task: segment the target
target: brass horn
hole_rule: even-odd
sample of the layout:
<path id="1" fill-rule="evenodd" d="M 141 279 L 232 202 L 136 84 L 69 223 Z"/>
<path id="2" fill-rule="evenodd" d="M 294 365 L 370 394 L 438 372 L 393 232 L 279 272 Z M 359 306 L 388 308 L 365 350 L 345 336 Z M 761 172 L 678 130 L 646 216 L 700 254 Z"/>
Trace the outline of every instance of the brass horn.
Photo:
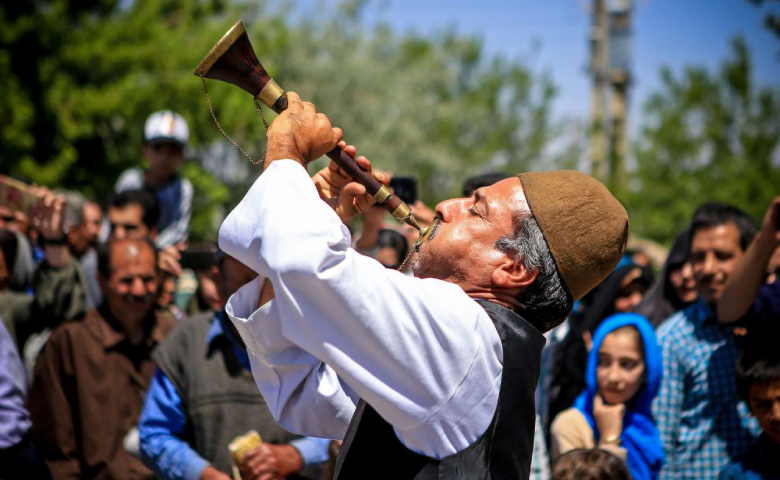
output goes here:
<path id="1" fill-rule="evenodd" d="M 217 43 L 195 69 L 192 73 L 199 77 L 220 80 L 238 86 L 249 93 L 255 99 L 279 114 L 288 108 L 286 93 L 273 79 L 259 61 L 250 42 L 243 22 L 239 20 Z M 353 158 L 343 152 L 340 147 L 336 147 L 326 154 L 355 180 L 365 186 L 369 194 L 373 195 L 377 202 L 390 212 L 395 218 L 420 230 L 421 228 L 411 211 L 410 207 L 370 174 L 362 169 Z"/>

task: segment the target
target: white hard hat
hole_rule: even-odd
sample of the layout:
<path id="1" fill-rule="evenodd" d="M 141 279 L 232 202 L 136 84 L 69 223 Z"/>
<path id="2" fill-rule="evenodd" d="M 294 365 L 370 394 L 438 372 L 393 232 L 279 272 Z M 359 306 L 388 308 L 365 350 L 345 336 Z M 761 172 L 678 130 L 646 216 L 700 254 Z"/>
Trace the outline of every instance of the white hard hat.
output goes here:
<path id="1" fill-rule="evenodd" d="M 149 116 L 146 122 L 144 132 L 144 138 L 146 142 L 154 143 L 163 142 L 173 142 L 185 145 L 189 138 L 189 128 L 184 118 L 179 114 L 169 110 L 165 110 L 156 112 Z"/>

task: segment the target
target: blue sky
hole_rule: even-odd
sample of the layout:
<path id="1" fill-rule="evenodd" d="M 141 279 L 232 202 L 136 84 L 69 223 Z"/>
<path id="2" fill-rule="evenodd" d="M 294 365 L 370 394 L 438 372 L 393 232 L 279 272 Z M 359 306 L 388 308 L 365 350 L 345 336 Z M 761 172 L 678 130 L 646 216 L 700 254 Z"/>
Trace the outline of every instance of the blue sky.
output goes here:
<path id="1" fill-rule="evenodd" d="M 554 106 L 555 117 L 587 117 L 590 107 L 590 81 L 585 72 L 589 51 L 587 40 L 590 20 L 585 8 L 590 2 L 585 0 L 375 0 L 369 6 L 366 17 L 368 24 L 382 20 L 398 31 L 413 31 L 431 35 L 448 27 L 455 27 L 459 33 L 477 35 L 482 39 L 487 52 L 521 59 L 535 70 L 548 72 L 560 90 Z M 638 0 L 634 17 L 633 68 L 635 79 L 631 100 L 632 129 L 636 128 L 642 102 L 659 84 L 659 68 L 666 64 L 676 72 L 688 65 L 700 65 L 716 68 L 730 50 L 730 39 L 741 34 L 751 47 L 755 79 L 760 83 L 780 87 L 780 42 L 763 27 L 763 17 L 769 7 L 756 7 L 745 0 Z M 301 10 L 311 8 L 315 0 L 293 0 Z M 326 0 L 327 5 L 337 1 Z"/>

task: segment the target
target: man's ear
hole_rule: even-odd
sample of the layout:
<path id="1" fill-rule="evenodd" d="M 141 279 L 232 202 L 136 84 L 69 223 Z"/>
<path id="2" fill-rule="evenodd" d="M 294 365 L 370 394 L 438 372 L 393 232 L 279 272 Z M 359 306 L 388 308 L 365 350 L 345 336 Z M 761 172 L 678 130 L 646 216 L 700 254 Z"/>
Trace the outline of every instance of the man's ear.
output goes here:
<path id="1" fill-rule="evenodd" d="M 497 286 L 509 289 L 520 289 L 527 288 L 538 278 L 539 270 L 529 270 L 517 257 L 517 255 L 510 253 L 509 255 L 505 255 L 504 259 L 497 265 L 492 274 L 492 283 Z"/>
<path id="2" fill-rule="evenodd" d="M 158 231 L 158 227 L 156 226 L 149 231 L 149 235 L 148 236 L 150 240 L 154 242 L 156 239 L 159 232 Z"/>

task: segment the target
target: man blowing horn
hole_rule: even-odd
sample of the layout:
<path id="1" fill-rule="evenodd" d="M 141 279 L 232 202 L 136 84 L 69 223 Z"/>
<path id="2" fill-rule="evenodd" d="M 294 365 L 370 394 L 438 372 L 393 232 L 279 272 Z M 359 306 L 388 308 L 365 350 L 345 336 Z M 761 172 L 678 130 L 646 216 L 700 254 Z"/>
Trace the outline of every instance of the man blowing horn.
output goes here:
<path id="1" fill-rule="evenodd" d="M 574 303 L 610 273 L 623 254 L 628 233 L 627 212 L 599 181 L 576 171 L 524 173 L 477 190 L 472 197 L 446 200 L 435 207 L 440 220 L 413 259 L 414 278 L 384 268 L 381 264 L 352 250 L 350 234 L 343 222 L 367 207 L 371 200 L 361 185 L 349 182 L 334 164 L 310 178 L 306 166 L 336 146 L 343 136 L 314 105 L 289 92 L 289 109 L 276 118 L 269 130 L 264 172 L 220 228 L 220 248 L 260 273 L 231 298 L 226 309 L 248 347 L 254 378 L 276 420 L 291 432 L 344 440 L 337 466 L 336 479 L 528 479 L 534 430 L 534 399 L 545 332 L 564 321 Z M 368 160 L 360 156 L 358 163 L 370 169 Z M 344 147 L 354 157 L 355 147 Z"/>

